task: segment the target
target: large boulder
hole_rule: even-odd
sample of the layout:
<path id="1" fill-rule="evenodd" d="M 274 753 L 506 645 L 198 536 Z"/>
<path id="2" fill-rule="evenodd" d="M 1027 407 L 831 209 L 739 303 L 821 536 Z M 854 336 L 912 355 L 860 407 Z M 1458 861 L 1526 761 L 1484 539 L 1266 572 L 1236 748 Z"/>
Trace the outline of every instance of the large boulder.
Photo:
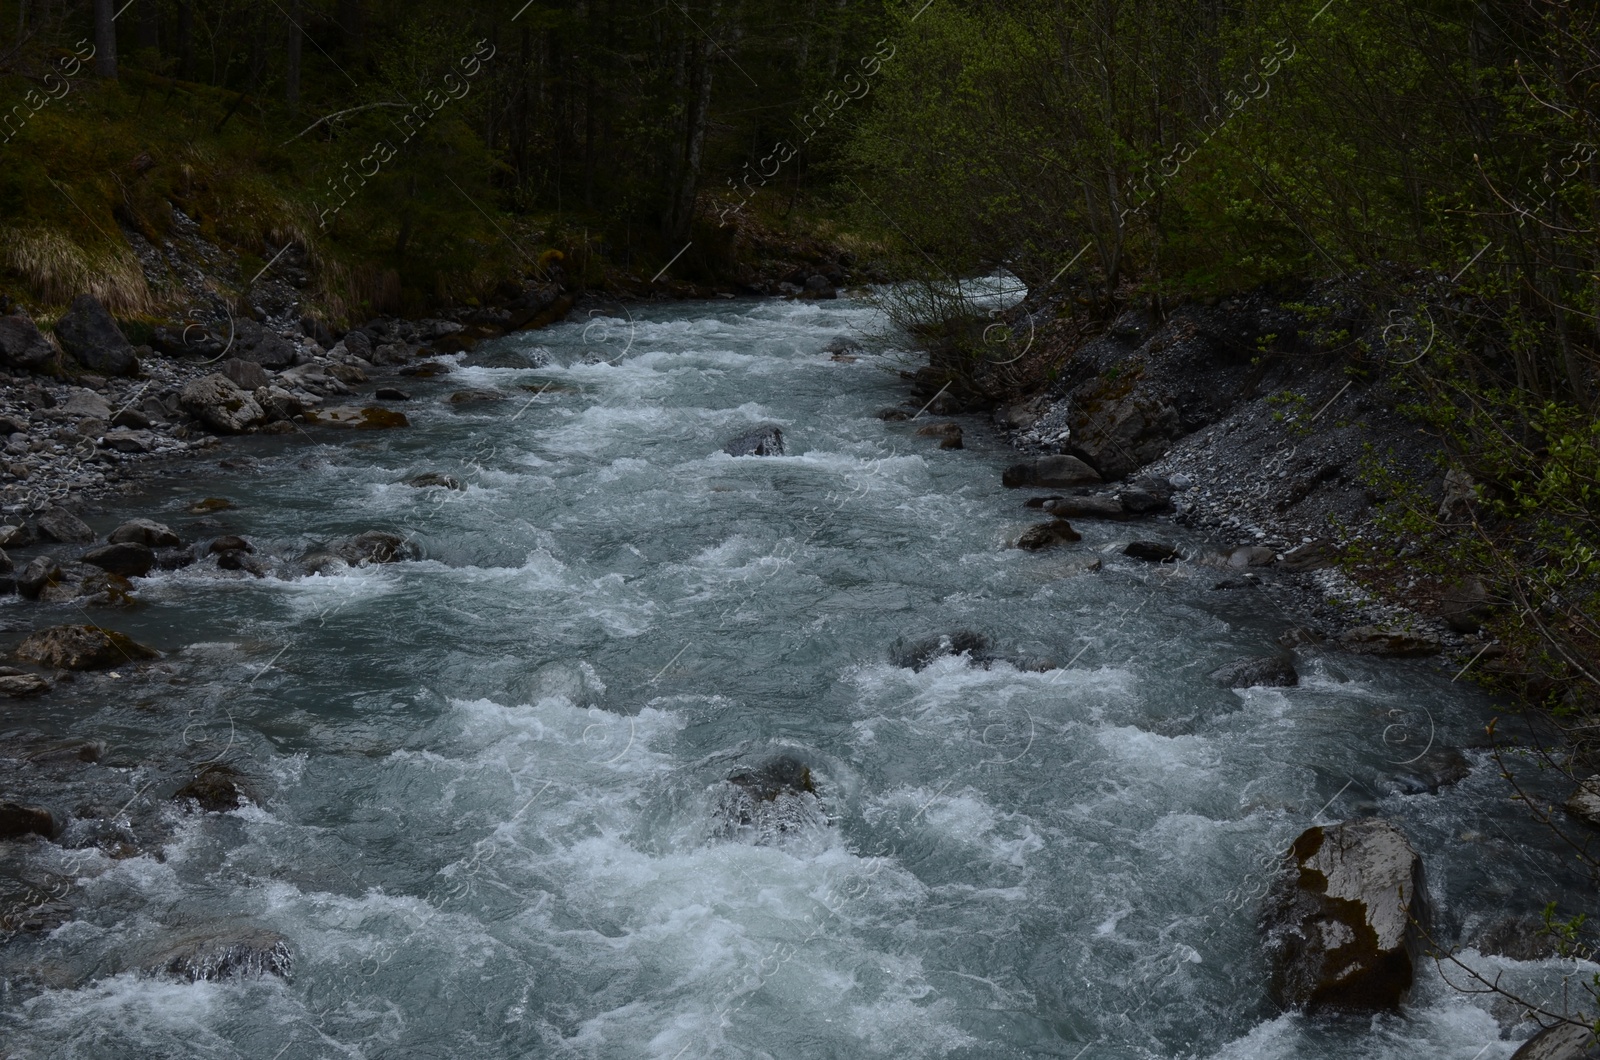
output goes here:
<path id="1" fill-rule="evenodd" d="M 1600 1043 L 1590 1026 L 1575 1024 L 1558 1024 L 1539 1033 L 1522 1045 L 1512 1056 L 1511 1060 L 1600 1060 Z"/>
<path id="2" fill-rule="evenodd" d="M 133 348 L 100 301 L 86 293 L 75 298 L 68 310 L 57 322 L 54 330 L 60 346 L 86 369 L 104 375 L 132 375 L 138 371 L 138 362 Z"/>
<path id="3" fill-rule="evenodd" d="M 54 557 L 47 555 L 41 555 L 33 558 L 16 578 L 18 593 L 26 599 L 37 600 L 46 589 L 62 580 L 63 572 L 59 561 Z"/>
<path id="4" fill-rule="evenodd" d="M 1395 1009 L 1408 996 L 1422 949 L 1419 925 L 1427 923 L 1428 903 L 1421 860 L 1398 827 L 1385 819 L 1373 818 L 1334 826 L 1310 828 L 1297 838 L 1286 858 L 1286 872 L 1274 883 L 1261 917 L 1271 969 L 1271 994 L 1283 1006 L 1304 1006 L 1309 1013 L 1324 1010 L 1367 1012 Z"/>
<path id="5" fill-rule="evenodd" d="M 48 809 L 6 801 L 0 803 L 0 839 L 12 840 L 31 835 L 52 838 L 59 833 L 60 828 L 52 813 Z"/>
<path id="6" fill-rule="evenodd" d="M 789 755 L 784 755 L 772 759 L 755 768 L 734 772 L 717 791 L 713 811 L 727 833 L 750 828 L 758 839 L 766 839 L 813 824 L 826 823 L 812 773 L 805 763 Z"/>
<path id="7" fill-rule="evenodd" d="M 177 534 L 165 525 L 148 519 L 136 518 L 119 525 L 108 537 L 108 542 L 113 544 L 128 543 L 140 544 L 153 548 L 177 547 L 181 543 Z"/>
<path id="8" fill-rule="evenodd" d="M 83 561 L 114 574 L 130 577 L 143 577 L 155 566 L 156 560 L 153 550 L 144 544 L 134 543 L 114 543 L 97 547 L 84 554 Z"/>
<path id="9" fill-rule="evenodd" d="M 1072 404 L 1072 415 L 1069 421 L 1073 448 L 1108 479 L 1121 478 L 1165 454 L 1181 431 L 1180 416 L 1176 409 L 1158 398 L 1134 391 L 1131 378 L 1120 377 L 1100 383 L 1078 397 Z"/>
<path id="10" fill-rule="evenodd" d="M 293 366 L 298 358 L 298 348 L 277 334 L 262 327 L 258 322 L 244 319 L 236 321 L 236 354 L 239 359 L 256 363 L 265 369 L 280 370 Z"/>
<path id="11" fill-rule="evenodd" d="M 785 454 L 785 447 L 781 428 L 775 425 L 764 425 L 730 440 L 722 450 L 732 456 L 781 456 Z"/>
<path id="12" fill-rule="evenodd" d="M 1032 461 L 1016 464 L 1006 469 L 1001 476 L 1003 485 L 1010 488 L 1023 487 L 1059 488 L 1090 485 L 1101 482 L 1101 475 L 1077 457 L 1066 455 L 1053 455 L 1038 458 Z"/>
<path id="13" fill-rule="evenodd" d="M 271 381 L 265 369 L 257 362 L 234 357 L 224 361 L 220 367 L 221 372 L 241 389 L 252 393 L 259 388 L 268 386 Z"/>
<path id="14" fill-rule="evenodd" d="M 46 666 L 74 670 L 104 669 L 137 661 L 159 657 L 157 652 L 134 641 L 124 634 L 90 625 L 63 625 L 49 628 L 33 634 L 24 640 L 16 652 L 20 658 Z"/>
<path id="15" fill-rule="evenodd" d="M 56 350 L 27 315 L 19 313 L 0 317 L 0 365 L 12 369 L 34 372 L 47 368 L 56 358 Z"/>
<path id="16" fill-rule="evenodd" d="M 317 573 L 336 568 L 342 563 L 352 566 L 397 562 L 421 559 L 421 550 L 417 545 L 400 535 L 383 531 L 370 531 L 334 542 L 324 550 L 307 554 L 301 561 L 309 572 Z"/>
<path id="17" fill-rule="evenodd" d="M 40 536 L 44 539 L 61 543 L 85 543 L 95 541 L 95 535 L 91 528 L 71 512 L 59 507 L 51 507 L 40 513 L 35 520 L 35 525 Z"/>
<path id="18" fill-rule="evenodd" d="M 216 372 L 187 383 L 179 395 L 179 404 L 186 411 L 219 433 L 242 433 L 266 421 L 266 414 L 250 393 L 243 390 L 224 374 Z"/>

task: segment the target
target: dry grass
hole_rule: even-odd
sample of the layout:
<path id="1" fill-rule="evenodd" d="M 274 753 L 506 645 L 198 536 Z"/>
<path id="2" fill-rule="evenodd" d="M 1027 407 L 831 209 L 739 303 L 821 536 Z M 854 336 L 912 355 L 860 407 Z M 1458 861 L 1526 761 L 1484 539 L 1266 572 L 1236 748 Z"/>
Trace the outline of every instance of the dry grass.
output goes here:
<path id="1" fill-rule="evenodd" d="M 158 305 L 148 286 L 137 258 L 126 242 L 85 246 L 59 231 L 42 228 L 0 228 L 0 268 L 15 273 L 33 297 L 43 304 L 64 306 L 79 294 L 88 293 L 100 299 L 113 315 L 126 318 L 150 314 Z"/>

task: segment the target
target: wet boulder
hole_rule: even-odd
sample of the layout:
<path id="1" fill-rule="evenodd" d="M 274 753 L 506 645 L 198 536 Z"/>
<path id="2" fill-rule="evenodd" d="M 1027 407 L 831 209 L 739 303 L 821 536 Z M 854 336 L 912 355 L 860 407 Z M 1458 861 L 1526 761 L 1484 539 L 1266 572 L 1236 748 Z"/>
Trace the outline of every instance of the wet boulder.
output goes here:
<path id="1" fill-rule="evenodd" d="M 40 555 L 31 560 L 16 579 L 18 593 L 26 599 L 38 600 L 48 587 L 58 584 L 63 580 L 64 575 L 60 562 L 50 555 Z"/>
<path id="2" fill-rule="evenodd" d="M 1396 771 L 1382 786 L 1398 794 L 1407 795 L 1434 794 L 1441 789 L 1467 778 L 1471 771 L 1471 763 L 1461 751 L 1455 748 L 1443 747 L 1426 750 L 1413 759 L 1394 763 Z"/>
<path id="3" fill-rule="evenodd" d="M 241 783 L 240 774 L 231 767 L 221 763 L 214 763 L 206 766 L 191 780 L 176 791 L 172 797 L 173 801 L 198 807 L 202 812 L 225 812 L 238 808 L 250 797 Z"/>
<path id="4" fill-rule="evenodd" d="M 36 835 L 48 839 L 60 834 L 61 827 L 51 812 L 44 808 L 3 801 L 0 805 L 0 840 L 14 840 Z"/>
<path id="5" fill-rule="evenodd" d="M 265 422 L 267 415 L 250 393 L 240 388 L 227 376 L 218 371 L 188 383 L 179 394 L 179 404 L 183 409 L 210 428 L 224 434 L 242 433 Z"/>
<path id="6" fill-rule="evenodd" d="M 964 447 L 962 429 L 960 425 L 952 422 L 944 422 L 925 426 L 917 429 L 916 434 L 920 436 L 938 438 L 940 442 L 940 449 L 960 449 Z"/>
<path id="7" fill-rule="evenodd" d="M 1398 827 L 1385 819 L 1373 818 L 1334 826 L 1310 828 L 1297 838 L 1286 858 L 1286 871 L 1274 884 L 1262 911 L 1262 923 L 1271 970 L 1271 994 L 1279 1004 L 1314 1011 L 1370 1012 L 1396 1009 L 1409 993 L 1422 950 L 1419 923 L 1426 923 L 1428 904 L 1421 860 Z"/>
<path id="8" fill-rule="evenodd" d="M 85 294 L 74 299 L 68 310 L 56 323 L 54 331 L 60 346 L 88 371 L 110 376 L 133 375 L 138 371 L 138 362 L 133 348 L 100 301 L 93 296 Z"/>
<path id="9" fill-rule="evenodd" d="M 1255 687 L 1290 687 L 1298 685 L 1298 675 L 1290 659 L 1280 655 L 1240 658 L 1212 672 L 1210 678 L 1224 687 L 1233 689 Z"/>
<path id="10" fill-rule="evenodd" d="M 1080 459 L 1067 455 L 1051 455 L 1011 466 L 1002 473 L 1002 484 L 1008 488 L 1027 487 L 1061 488 L 1098 484 L 1101 480 L 1100 474 Z"/>
<path id="11" fill-rule="evenodd" d="M 767 839 L 811 825 L 826 824 L 812 771 L 809 766 L 793 756 L 781 755 L 753 768 L 733 772 L 714 792 L 713 816 L 720 821 L 725 835 L 748 829 L 754 831 L 758 839 Z"/>
<path id="12" fill-rule="evenodd" d="M 0 675 L 0 695 L 9 698 L 24 698 L 48 692 L 52 686 L 48 681 L 36 674 L 21 672 Z"/>
<path id="13" fill-rule="evenodd" d="M 153 548 L 177 547 L 181 543 L 177 534 L 165 525 L 148 519 L 136 518 L 119 525 L 107 538 L 108 542 L 114 544 L 133 543 Z"/>
<path id="14" fill-rule="evenodd" d="M 370 531 L 333 543 L 324 552 L 352 566 L 398 562 L 421 559 L 421 550 L 411 541 L 394 533 L 379 531 Z M 308 556 L 304 562 L 309 562 L 312 557 Z"/>
<path id="15" fill-rule="evenodd" d="M 155 565 L 155 555 L 150 547 L 139 543 L 114 543 L 97 547 L 84 554 L 83 561 L 111 573 L 127 577 L 144 577 Z"/>
<path id="16" fill-rule="evenodd" d="M 785 454 L 785 446 L 781 428 L 775 425 L 764 425 L 734 438 L 724 445 L 723 452 L 735 457 L 746 456 L 781 456 Z"/>
<path id="17" fill-rule="evenodd" d="M 277 933 L 260 929 L 247 929 L 219 935 L 193 935 L 180 939 L 144 965 L 146 974 L 175 978 L 192 982 L 207 982 L 274 975 L 287 978 L 292 974 L 294 959 L 286 939 Z"/>
<path id="18" fill-rule="evenodd" d="M 89 625 L 62 625 L 36 632 L 25 639 L 16 651 L 20 658 L 46 666 L 72 670 L 104 669 L 137 661 L 158 658 L 160 654 L 121 633 Z"/>
<path id="19" fill-rule="evenodd" d="M 1128 514 L 1117 496 L 1106 494 L 1087 494 L 1059 497 L 1045 500 L 1038 506 L 1057 518 L 1082 518 L 1120 520 L 1126 518 Z"/>
<path id="20" fill-rule="evenodd" d="M 305 419 L 312 424 L 358 430 L 378 430 L 409 427 L 409 420 L 404 414 L 394 410 L 377 407 L 340 406 L 304 412 Z"/>
<path id="21" fill-rule="evenodd" d="M 1041 550 L 1055 545 L 1080 541 L 1083 537 L 1065 519 L 1056 519 L 1050 522 L 1038 524 L 1028 529 L 1018 539 L 1016 547 L 1027 550 Z"/>
<path id="22" fill-rule="evenodd" d="M 1160 541 L 1135 541 L 1123 548 L 1123 554 L 1132 558 L 1151 563 L 1169 563 L 1182 559 L 1182 553 L 1176 548 Z"/>
<path id="23" fill-rule="evenodd" d="M 946 656 L 967 655 L 974 664 L 987 665 L 996 658 L 989 638 L 983 634 L 968 630 L 959 630 L 946 634 L 938 634 L 914 638 L 898 638 L 891 645 L 888 652 L 890 662 L 898 667 L 921 671 L 937 659 Z"/>
<path id="24" fill-rule="evenodd" d="M 465 490 L 465 486 L 455 477 L 446 473 L 438 472 L 426 472 L 404 480 L 406 485 L 415 488 L 439 487 L 459 491 Z"/>

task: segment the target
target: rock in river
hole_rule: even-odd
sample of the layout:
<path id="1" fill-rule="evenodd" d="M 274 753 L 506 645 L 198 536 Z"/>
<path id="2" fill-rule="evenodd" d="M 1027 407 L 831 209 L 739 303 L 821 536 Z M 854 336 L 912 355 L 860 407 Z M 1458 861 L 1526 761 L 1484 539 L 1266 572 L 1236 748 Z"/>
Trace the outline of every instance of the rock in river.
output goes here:
<path id="1" fill-rule="evenodd" d="M 1290 687 L 1298 685 L 1298 675 L 1290 661 L 1281 655 L 1241 658 L 1218 669 L 1211 674 L 1211 678 L 1226 688 L 1273 687 Z"/>
<path id="2" fill-rule="evenodd" d="M 1396 1008 L 1406 997 L 1414 980 L 1421 939 L 1417 923 L 1425 923 L 1428 905 L 1421 860 L 1398 827 L 1385 819 L 1373 818 L 1334 826 L 1310 828 L 1297 838 L 1287 857 L 1287 872 L 1276 882 L 1264 906 L 1262 920 L 1272 972 L 1271 993 L 1280 1004 L 1318 1010 L 1369 1012 Z"/>
<path id="3" fill-rule="evenodd" d="M 939 657 L 966 654 L 974 664 L 986 665 L 996 659 L 989 638 L 982 634 L 968 630 L 958 630 L 948 634 L 939 634 L 917 638 L 899 638 L 889 647 L 889 659 L 894 666 L 920 671 Z"/>
<path id="4" fill-rule="evenodd" d="M 227 375 L 215 372 L 188 383 L 179 394 L 179 403 L 182 408 L 217 432 L 227 434 L 244 432 L 266 421 L 266 414 L 250 393 L 240 388 Z"/>
<path id="5" fill-rule="evenodd" d="M 1124 555 L 1147 562 L 1158 563 L 1174 562 L 1182 558 L 1182 554 L 1172 546 L 1158 541 L 1135 541 L 1126 546 L 1123 551 Z"/>
<path id="6" fill-rule="evenodd" d="M 1600 1043 L 1590 1027 L 1571 1024 L 1558 1024 L 1541 1032 L 1525 1043 L 1512 1055 L 1511 1060 L 1600 1060 Z"/>
<path id="7" fill-rule="evenodd" d="M 154 548 L 175 547 L 181 544 L 178 535 L 165 525 L 148 519 L 137 518 L 119 525 L 106 539 L 112 544 L 135 543 Z"/>
<path id="8" fill-rule="evenodd" d="M 157 652 L 134 641 L 124 634 L 89 625 L 64 625 L 49 628 L 31 635 L 22 642 L 17 651 L 19 657 L 42 665 L 73 670 L 103 669 L 144 659 L 153 659 L 160 656 Z"/>
<path id="9" fill-rule="evenodd" d="M 1005 487 L 1044 487 L 1051 488 L 1091 485 L 1101 482 L 1101 476 L 1087 464 L 1075 457 L 1066 455 L 1052 455 L 1012 466 L 1003 471 L 1002 482 Z"/>
<path id="10" fill-rule="evenodd" d="M 1065 519 L 1056 519 L 1051 522 L 1038 524 L 1030 528 L 1018 538 L 1017 547 L 1027 550 L 1040 550 L 1057 544 L 1081 541 L 1081 536 Z"/>
<path id="11" fill-rule="evenodd" d="M 716 793 L 712 813 L 720 820 L 725 833 L 740 827 L 753 827 L 761 838 L 796 830 L 808 824 L 826 824 L 811 770 L 805 763 L 790 755 L 782 755 L 766 762 L 759 767 L 732 773 Z"/>
<path id="12" fill-rule="evenodd" d="M 182 803 L 193 802 L 204 812 L 223 812 L 239 808 L 248 795 L 239 782 L 239 774 L 233 768 L 221 763 L 215 763 L 204 767 L 197 776 L 174 793 L 173 801 Z"/>
<path id="13" fill-rule="evenodd" d="M 292 972 L 293 956 L 285 939 L 276 933 L 256 928 L 219 936 L 195 935 L 180 940 L 143 966 L 148 974 L 169 976 L 194 982 L 274 975 L 287 978 Z"/>
<path id="14" fill-rule="evenodd" d="M 84 554 L 83 561 L 112 573 L 128 577 L 144 577 L 155 565 L 155 555 L 150 547 L 139 543 L 114 543 L 98 547 Z"/>
<path id="15" fill-rule="evenodd" d="M 52 813 L 46 809 L 6 801 L 0 803 L 0 839 L 15 839 L 30 835 L 37 835 L 52 839 L 61 830 Z"/>
<path id="16" fill-rule="evenodd" d="M 781 456 L 785 454 L 785 447 L 781 429 L 775 425 L 765 425 L 748 432 L 730 441 L 723 447 L 723 451 L 732 456 Z"/>

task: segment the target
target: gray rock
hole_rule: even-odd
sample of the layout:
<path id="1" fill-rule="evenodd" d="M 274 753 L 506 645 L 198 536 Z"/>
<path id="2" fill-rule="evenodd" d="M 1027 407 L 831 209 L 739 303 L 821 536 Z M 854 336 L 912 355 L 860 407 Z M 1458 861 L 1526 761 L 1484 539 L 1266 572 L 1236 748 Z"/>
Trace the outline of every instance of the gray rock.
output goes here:
<path id="1" fill-rule="evenodd" d="M 1281 655 L 1241 658 L 1218 669 L 1210 675 L 1213 680 L 1228 688 L 1271 687 L 1292 687 L 1298 685 L 1298 676 L 1291 662 Z"/>
<path id="2" fill-rule="evenodd" d="M 382 531 L 369 531 L 354 537 L 335 542 L 322 552 L 309 554 L 301 561 L 310 569 L 316 560 L 316 570 L 327 569 L 323 557 L 333 557 L 353 566 L 421 559 L 421 551 L 414 543 L 396 534 Z"/>
<path id="3" fill-rule="evenodd" d="M 370 338 L 365 332 L 359 329 L 354 329 L 344 335 L 343 340 L 346 351 L 352 355 L 370 361 L 373 350 Z"/>
<path id="4" fill-rule="evenodd" d="M 1123 388 L 1120 382 L 1113 382 L 1100 393 L 1073 402 L 1070 424 L 1073 447 L 1109 479 L 1121 478 L 1165 454 L 1171 443 L 1181 432 L 1180 418 L 1176 409 L 1156 398 L 1133 391 L 1117 394 Z"/>
<path id="5" fill-rule="evenodd" d="M 1275 554 L 1272 549 L 1261 546 L 1241 546 L 1229 554 L 1227 562 L 1229 567 L 1236 568 L 1244 568 L 1254 566 L 1263 566 L 1271 564 L 1275 558 Z"/>
<path id="6" fill-rule="evenodd" d="M 61 408 L 64 412 L 72 416 L 108 420 L 112 414 L 112 407 L 106 399 L 95 391 L 85 388 L 74 388 Z"/>
<path id="7" fill-rule="evenodd" d="M 186 385 L 180 393 L 179 402 L 182 408 L 214 430 L 223 433 L 242 433 L 266 421 L 266 415 L 251 395 L 238 387 L 227 376 L 220 373 L 211 373 Z"/>
<path id="8" fill-rule="evenodd" d="M 56 350 L 27 315 L 19 313 L 0 317 L 0 365 L 21 371 L 36 372 L 49 366 L 56 357 Z"/>
<path id="9" fill-rule="evenodd" d="M 112 426 L 141 431 L 150 429 L 152 423 L 150 416 L 141 410 L 130 408 L 123 408 L 114 412 L 110 421 Z"/>
<path id="10" fill-rule="evenodd" d="M 1581 781 L 1565 802 L 1565 808 L 1573 816 L 1593 826 L 1600 827 L 1600 774 Z"/>
<path id="11" fill-rule="evenodd" d="M 732 456 L 781 456 L 785 454 L 785 447 L 781 428 L 775 425 L 764 425 L 739 436 L 725 444 L 722 451 Z"/>
<path id="12" fill-rule="evenodd" d="M 1080 459 L 1067 455 L 1053 455 L 1014 465 L 1003 472 L 1002 481 L 1006 487 L 1037 487 L 1056 488 L 1091 485 L 1101 481 L 1101 475 Z"/>
<path id="13" fill-rule="evenodd" d="M 111 376 L 132 375 L 138 371 L 138 362 L 133 348 L 99 300 L 86 294 L 75 298 L 68 310 L 57 322 L 54 330 L 61 347 L 89 371 Z"/>
<path id="14" fill-rule="evenodd" d="M 1060 518 L 1086 518 L 1120 520 L 1127 517 L 1127 513 L 1117 496 L 1104 494 L 1083 496 L 1065 496 L 1045 501 L 1041 506 L 1047 512 Z"/>
<path id="15" fill-rule="evenodd" d="M 220 371 L 242 390 L 253 392 L 258 388 L 269 386 L 270 378 L 266 370 L 257 362 L 233 357 L 223 362 L 220 367 Z"/>
<path id="16" fill-rule="evenodd" d="M 18 673 L 0 677 L 0 695 L 10 698 L 24 698 L 48 692 L 52 686 L 43 678 L 33 673 Z"/>
<path id="17" fill-rule="evenodd" d="M 274 932 L 252 929 L 219 936 L 194 935 L 178 941 L 159 956 L 143 965 L 147 974 L 170 977 L 193 982 L 254 978 L 272 975 L 287 978 L 292 974 L 294 959 L 286 939 Z"/>
<path id="18" fill-rule="evenodd" d="M 458 479 L 451 475 L 439 472 L 427 472 L 405 480 L 406 485 L 417 488 L 441 487 L 453 490 L 465 490 L 465 486 Z"/>
<path id="19" fill-rule="evenodd" d="M 144 577 L 155 565 L 155 556 L 152 549 L 142 543 L 108 543 L 84 554 L 83 561 L 112 573 L 128 577 Z"/>
<path id="20" fill-rule="evenodd" d="M 912 638 L 899 638 L 889 647 L 889 659 L 894 666 L 920 671 L 940 657 L 966 654 L 975 664 L 986 665 L 995 659 L 990 640 L 985 635 L 969 630 L 958 630 L 951 633 Z"/>
<path id="21" fill-rule="evenodd" d="M 1027 550 L 1039 550 L 1060 544 L 1080 541 L 1082 537 L 1065 519 L 1057 519 L 1047 523 L 1038 524 L 1025 531 L 1018 539 L 1016 547 Z"/>
<path id="22" fill-rule="evenodd" d="M 253 395 L 256 401 L 272 421 L 289 421 L 305 413 L 305 406 L 303 402 L 288 391 L 278 386 L 261 386 L 255 390 Z"/>
<path id="23" fill-rule="evenodd" d="M 156 436 L 147 430 L 132 430 L 120 429 L 106 432 L 100 436 L 100 441 L 105 447 L 119 452 L 131 454 L 151 452 L 158 445 Z"/>
<path id="24" fill-rule="evenodd" d="M 181 543 L 178 535 L 165 525 L 148 519 L 136 518 L 119 525 L 107 538 L 109 543 L 137 543 L 153 548 L 176 547 Z"/>
<path id="25" fill-rule="evenodd" d="M 6 548 L 21 547 L 34 543 L 37 539 L 32 531 L 24 525 L 7 524 L 0 526 L 0 547 Z"/>
<path id="26" fill-rule="evenodd" d="M 1512 1056 L 1511 1060 L 1597 1060 L 1600 1056 L 1600 1040 L 1596 1039 L 1590 1027 L 1573 1024 L 1558 1024 L 1540 1032 L 1521 1046 Z"/>
<path id="27" fill-rule="evenodd" d="M 59 507 L 52 507 L 39 514 L 35 519 L 35 525 L 42 538 L 61 543 L 87 543 L 95 540 L 95 534 L 83 521 L 69 511 Z"/>
<path id="28" fill-rule="evenodd" d="M 56 558 L 46 555 L 34 557 L 17 577 L 17 588 L 20 595 L 27 599 L 38 599 L 47 586 L 59 582 L 62 576 L 61 568 Z"/>
<path id="29" fill-rule="evenodd" d="M 1476 577 L 1467 577 L 1453 581 L 1446 585 L 1440 599 L 1440 615 L 1452 630 L 1462 633 L 1474 633 L 1481 629 L 1492 615 L 1488 592 L 1482 581 Z"/>
<path id="30" fill-rule="evenodd" d="M 1292 572 L 1301 572 L 1328 568 L 1337 564 L 1338 554 L 1336 547 L 1330 542 L 1323 540 L 1317 540 L 1305 544 L 1285 554 L 1280 564 L 1283 569 Z"/>
<path id="31" fill-rule="evenodd" d="M 1303 832 L 1287 855 L 1287 871 L 1276 881 L 1264 907 L 1262 920 L 1272 972 L 1271 993 L 1284 1006 L 1305 1006 L 1309 1013 L 1327 1009 L 1360 1012 L 1396 1009 L 1410 992 L 1422 941 L 1417 925 L 1427 923 L 1428 903 L 1421 861 L 1400 829 L 1387 820 L 1374 818 Z"/>
<path id="32" fill-rule="evenodd" d="M 299 358 L 297 347 L 280 336 L 252 320 L 240 319 L 237 323 L 237 334 L 236 349 L 239 359 L 253 362 L 265 368 L 279 370 L 293 366 Z"/>

